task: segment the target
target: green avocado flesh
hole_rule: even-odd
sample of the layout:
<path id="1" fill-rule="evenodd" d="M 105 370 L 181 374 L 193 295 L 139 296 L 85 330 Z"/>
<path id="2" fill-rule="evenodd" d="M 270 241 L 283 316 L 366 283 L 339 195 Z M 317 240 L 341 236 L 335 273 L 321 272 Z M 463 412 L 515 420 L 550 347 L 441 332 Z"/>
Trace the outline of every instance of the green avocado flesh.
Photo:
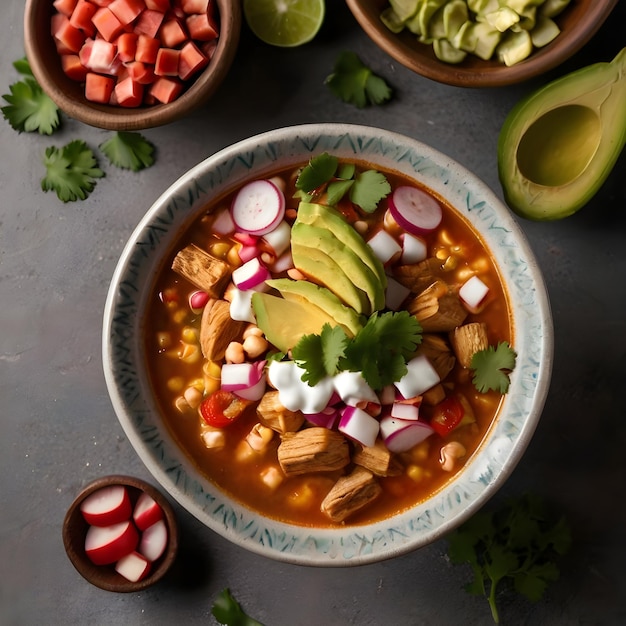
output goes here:
<path id="1" fill-rule="evenodd" d="M 500 132 L 498 147 L 498 167 L 500 180 L 507 204 L 520 216 L 536 220 L 553 220 L 571 215 L 585 205 L 599 189 L 610 173 L 626 143 L 626 47 L 609 63 L 597 63 L 578 70 L 549 83 L 518 103 L 508 115 Z"/>
<path id="2" fill-rule="evenodd" d="M 346 306 L 330 290 L 305 280 L 292 280 L 288 278 L 268 279 L 266 284 L 280 292 L 283 298 L 305 304 L 310 304 L 320 309 L 335 320 L 335 325 L 341 326 L 349 336 L 355 336 L 362 327 L 361 319 L 353 309 Z"/>
<path id="3" fill-rule="evenodd" d="M 320 334 L 323 324 L 329 324 L 334 327 L 337 323 L 334 318 L 309 302 L 300 302 L 261 292 L 255 292 L 252 296 L 252 307 L 259 327 L 265 335 L 268 341 L 286 354 L 305 334 Z"/>

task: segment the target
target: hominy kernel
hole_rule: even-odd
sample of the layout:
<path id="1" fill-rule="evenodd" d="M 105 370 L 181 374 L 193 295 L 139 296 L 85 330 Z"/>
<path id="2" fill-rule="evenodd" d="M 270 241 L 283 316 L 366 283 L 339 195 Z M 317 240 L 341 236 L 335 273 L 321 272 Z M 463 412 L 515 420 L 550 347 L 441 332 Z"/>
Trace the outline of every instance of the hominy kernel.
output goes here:
<path id="1" fill-rule="evenodd" d="M 421 482 L 425 476 L 425 472 L 424 468 L 418 465 L 409 465 L 406 470 L 406 473 L 409 478 L 415 482 Z"/>
<path id="2" fill-rule="evenodd" d="M 200 348 L 197 344 L 193 345 L 184 342 L 182 348 L 179 352 L 179 359 L 187 363 L 195 363 L 199 361 L 202 356 Z"/>
<path id="3" fill-rule="evenodd" d="M 458 259 L 455 255 L 451 255 L 446 258 L 446 259 L 443 264 L 442 269 L 445 271 L 451 271 L 453 270 L 457 267 L 458 263 Z"/>
<path id="4" fill-rule="evenodd" d="M 179 308 L 173 313 L 172 318 L 174 322 L 175 323 L 179 325 L 185 322 L 185 321 L 187 317 L 187 310 L 182 308 Z"/>
<path id="5" fill-rule="evenodd" d="M 176 409 L 179 413 L 187 413 L 191 408 L 183 396 L 179 396 L 174 400 L 174 405 Z"/>
<path id="6" fill-rule="evenodd" d="M 172 340 L 170 332 L 158 332 L 156 337 L 157 341 L 157 344 L 160 349 L 165 349 L 171 346 Z"/>
<path id="7" fill-rule="evenodd" d="M 222 259 L 226 257 L 230 251 L 231 247 L 227 242 L 215 242 L 210 247 L 210 251 L 214 256 Z"/>
<path id="8" fill-rule="evenodd" d="M 168 389 L 173 392 L 180 392 L 184 388 L 185 382 L 182 376 L 175 376 L 168 379 L 166 384 Z"/>
<path id="9" fill-rule="evenodd" d="M 182 329 L 181 336 L 182 340 L 188 343 L 196 343 L 198 340 L 198 334 L 195 328 L 187 326 Z"/>

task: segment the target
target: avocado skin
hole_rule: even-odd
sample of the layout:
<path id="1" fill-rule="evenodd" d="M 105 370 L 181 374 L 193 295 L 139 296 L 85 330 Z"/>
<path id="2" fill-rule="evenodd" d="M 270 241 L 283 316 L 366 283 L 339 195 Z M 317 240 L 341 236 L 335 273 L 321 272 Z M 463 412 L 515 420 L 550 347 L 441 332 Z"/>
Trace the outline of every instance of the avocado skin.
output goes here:
<path id="1" fill-rule="evenodd" d="M 626 142 L 626 47 L 609 63 L 597 63 L 580 69 L 549 83 L 520 101 L 509 113 L 500 132 L 498 144 L 498 173 L 506 202 L 513 211 L 524 218 L 541 221 L 554 220 L 568 216 L 579 210 L 595 195 L 610 173 Z M 532 124 L 548 113 L 565 106 L 578 106 L 587 108 L 597 116 L 599 123 L 599 140 L 595 152 L 582 172 L 570 181 L 563 184 L 552 186 L 539 184 L 526 178 L 520 170 L 518 162 L 518 149 L 525 134 Z M 577 128 L 571 128 L 574 136 Z"/>
<path id="2" fill-rule="evenodd" d="M 356 255 L 352 249 L 346 246 L 334 235 L 332 231 L 326 228 L 304 223 L 296 220 L 292 228 L 292 242 L 320 250 L 333 259 L 356 288 L 364 292 L 368 297 L 370 308 L 364 312 L 369 313 L 382 309 L 385 304 L 385 292 L 378 278 L 366 264 Z"/>

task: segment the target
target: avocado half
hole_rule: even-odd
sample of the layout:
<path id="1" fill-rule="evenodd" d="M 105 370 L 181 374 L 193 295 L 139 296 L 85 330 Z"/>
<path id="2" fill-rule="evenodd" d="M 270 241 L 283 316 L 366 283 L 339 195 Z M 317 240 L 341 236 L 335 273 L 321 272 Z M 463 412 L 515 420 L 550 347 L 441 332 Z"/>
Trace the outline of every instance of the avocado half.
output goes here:
<path id="1" fill-rule="evenodd" d="M 609 63 L 597 63 L 580 69 L 551 82 L 519 102 L 508 115 L 499 134 L 498 149 L 498 171 L 506 202 L 520 216 L 535 220 L 555 220 L 572 214 L 585 205 L 599 189 L 611 171 L 626 142 L 626 47 Z"/>

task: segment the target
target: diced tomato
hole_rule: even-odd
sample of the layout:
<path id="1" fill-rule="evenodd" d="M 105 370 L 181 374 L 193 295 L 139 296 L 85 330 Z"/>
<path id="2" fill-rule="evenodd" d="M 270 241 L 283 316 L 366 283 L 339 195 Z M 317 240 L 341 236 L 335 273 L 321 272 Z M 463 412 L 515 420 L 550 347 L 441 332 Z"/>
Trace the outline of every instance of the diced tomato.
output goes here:
<path id="1" fill-rule="evenodd" d="M 189 41 L 181 48 L 178 67 L 179 77 L 183 80 L 187 80 L 195 73 L 207 65 L 208 61 L 207 57 L 203 54 L 193 42 Z"/>
<path id="2" fill-rule="evenodd" d="M 114 90 L 117 101 L 121 107 L 137 107 L 141 105 L 143 98 L 144 86 L 138 82 L 134 81 L 132 77 L 128 76 L 127 78 L 117 82 Z"/>
<path id="3" fill-rule="evenodd" d="M 80 60 L 83 65 L 91 71 L 103 73 L 111 73 L 111 69 L 114 63 L 116 50 L 113 44 L 102 39 L 91 39 L 86 41 L 79 53 Z"/>
<path id="4" fill-rule="evenodd" d="M 180 54 L 179 50 L 168 48 L 160 48 L 157 55 L 154 71 L 157 76 L 178 76 L 178 70 Z"/>
<path id="5" fill-rule="evenodd" d="M 197 14 L 206 13 L 208 9 L 210 4 L 210 0 L 181 0 L 180 4 L 184 12 L 188 14 Z"/>
<path id="6" fill-rule="evenodd" d="M 440 436 L 444 437 L 457 427 L 464 418 L 465 410 L 460 400 L 455 396 L 449 396 L 434 407 L 434 412 L 430 420 L 430 425 Z"/>
<path id="7" fill-rule="evenodd" d="M 113 0 L 108 8 L 117 18 L 123 25 L 127 25 L 134 21 L 146 8 L 144 0 Z"/>
<path id="8" fill-rule="evenodd" d="M 84 81 L 88 72 L 87 68 L 81 64 L 79 56 L 76 54 L 65 54 L 61 56 L 61 62 L 63 70 L 67 76 L 73 80 L 80 82 Z"/>
<path id="9" fill-rule="evenodd" d="M 134 25 L 134 31 L 138 34 L 143 34 L 151 38 L 155 38 L 164 19 L 165 14 L 159 11 L 146 9 L 140 15 Z"/>
<path id="10" fill-rule="evenodd" d="M 78 0 L 54 0 L 53 6 L 59 13 L 63 14 L 68 17 L 70 17 L 76 6 Z"/>
<path id="11" fill-rule="evenodd" d="M 100 7 L 107 7 L 114 1 L 112 0 L 89 0 L 94 4 L 95 4 Z"/>
<path id="12" fill-rule="evenodd" d="M 202 42 L 200 48 L 202 52 L 206 57 L 208 62 L 213 56 L 217 48 L 218 40 L 214 38 L 214 40 L 207 42 Z"/>
<path id="13" fill-rule="evenodd" d="M 169 48 L 173 48 L 181 44 L 187 40 L 188 36 L 180 20 L 173 18 L 163 22 L 159 31 L 158 36 L 164 46 Z"/>
<path id="14" fill-rule="evenodd" d="M 129 76 L 136 82 L 143 85 L 148 85 L 153 83 L 155 79 L 155 74 L 151 65 L 136 61 L 134 61 L 127 64 L 126 67 Z"/>
<path id="15" fill-rule="evenodd" d="M 117 52 L 118 56 L 122 62 L 127 63 L 135 60 L 137 48 L 138 34 L 131 32 L 125 32 L 120 35 L 115 42 L 114 42 L 117 48 Z"/>
<path id="16" fill-rule="evenodd" d="M 250 401 L 240 398 L 231 392 L 220 389 L 214 392 L 201 402 L 200 407 L 200 413 L 205 422 L 210 426 L 218 428 L 223 428 L 228 426 L 240 417 L 251 403 Z"/>
<path id="17" fill-rule="evenodd" d="M 190 38 L 199 41 L 209 41 L 218 37 L 218 28 L 216 22 L 212 17 L 205 13 L 206 14 L 197 14 L 189 15 L 186 20 L 186 24 Z"/>
<path id="18" fill-rule="evenodd" d="M 85 84 L 85 96 L 87 100 L 100 103 L 108 103 L 113 92 L 115 84 L 115 79 L 111 77 L 105 76 L 91 72 L 86 75 Z"/>
<path id="19" fill-rule="evenodd" d="M 173 78 L 161 76 L 157 78 L 150 89 L 150 94 L 158 101 L 165 104 L 169 103 L 176 99 L 181 92 L 182 92 L 183 86 L 181 82 Z"/>
<path id="20" fill-rule="evenodd" d="M 92 21 L 93 17 L 98 10 L 97 6 L 86 0 L 78 0 L 75 8 L 70 18 L 70 23 L 76 28 L 80 29 L 89 37 L 93 37 L 96 31 L 96 28 Z"/>
<path id="21" fill-rule="evenodd" d="M 171 7 L 170 0 L 145 0 L 146 9 L 159 11 L 165 14 Z"/>
<path id="22" fill-rule="evenodd" d="M 62 19 L 57 20 L 53 27 L 54 29 L 52 34 L 64 47 L 74 53 L 78 53 L 84 43 L 86 38 L 84 33 L 79 29 L 71 25 L 69 18 L 61 14 L 58 14 Z"/>
<path id="23" fill-rule="evenodd" d="M 107 41 L 112 41 L 120 34 L 124 31 L 124 26 L 112 12 L 108 7 L 102 7 L 97 10 L 92 19 L 92 21 L 100 35 Z"/>
<path id="24" fill-rule="evenodd" d="M 144 63 L 155 64 L 160 44 L 159 40 L 150 37 L 146 35 L 142 34 L 138 35 L 137 46 L 135 57 L 136 60 Z"/>

